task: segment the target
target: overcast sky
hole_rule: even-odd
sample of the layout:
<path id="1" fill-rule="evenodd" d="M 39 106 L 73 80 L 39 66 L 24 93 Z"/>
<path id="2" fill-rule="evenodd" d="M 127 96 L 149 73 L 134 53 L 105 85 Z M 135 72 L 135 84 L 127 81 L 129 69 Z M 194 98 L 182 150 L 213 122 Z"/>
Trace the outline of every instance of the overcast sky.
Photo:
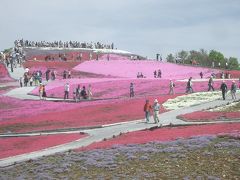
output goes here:
<path id="1" fill-rule="evenodd" d="M 240 59 L 240 0 L 0 0 L 1 7 L 0 14 L 1 25 L 0 30 L 0 50 L 13 46 L 14 39 L 43 40 L 49 41 L 60 40 L 74 40 L 90 42 L 95 42 L 114 43 L 117 48 L 123 50 L 127 50 L 150 58 L 155 56 L 156 53 L 160 53 L 164 57 L 170 53 L 174 53 L 181 50 L 198 50 L 201 48 L 208 50 L 214 49 L 223 52 L 226 57 L 232 56 Z"/>

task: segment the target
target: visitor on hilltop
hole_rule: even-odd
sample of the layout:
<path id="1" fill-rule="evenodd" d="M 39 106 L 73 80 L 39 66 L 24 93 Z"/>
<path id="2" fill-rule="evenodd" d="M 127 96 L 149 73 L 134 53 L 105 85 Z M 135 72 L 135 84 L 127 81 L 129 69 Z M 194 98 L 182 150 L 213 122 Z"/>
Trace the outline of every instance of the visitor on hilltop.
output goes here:
<path id="1" fill-rule="evenodd" d="M 88 85 L 87 93 L 88 99 L 91 100 L 93 95 L 92 92 L 91 84 Z"/>
<path id="2" fill-rule="evenodd" d="M 20 77 L 19 79 L 20 87 L 24 87 L 23 86 L 24 81 L 23 83 L 23 77 Z"/>
<path id="3" fill-rule="evenodd" d="M 107 59 L 109 62 L 110 58 L 110 55 L 108 53 L 107 55 Z"/>
<path id="4" fill-rule="evenodd" d="M 203 73 L 201 71 L 200 74 L 199 74 L 202 80 L 203 76 Z"/>
<path id="5" fill-rule="evenodd" d="M 155 123 L 159 123 L 159 119 L 158 115 L 159 117 L 160 104 L 159 104 L 157 99 L 154 100 L 153 108 L 154 114 L 153 113 L 154 117 L 154 121 Z"/>
<path id="6" fill-rule="evenodd" d="M 208 91 L 212 91 L 210 90 L 214 91 L 214 86 L 213 88 L 214 81 L 213 83 L 213 79 L 212 75 L 209 79 L 208 84 Z"/>
<path id="7" fill-rule="evenodd" d="M 160 69 L 158 71 L 158 78 L 161 78 L 162 77 L 162 73 Z"/>
<path id="8" fill-rule="evenodd" d="M 71 76 L 71 71 L 69 69 L 68 73 L 68 77 L 70 80 Z"/>
<path id="9" fill-rule="evenodd" d="M 43 98 L 43 89 L 44 91 L 43 86 L 40 82 L 39 91 L 39 97 L 41 101 Z"/>
<path id="10" fill-rule="evenodd" d="M 69 83 L 66 83 L 64 87 L 64 100 L 67 99 L 69 99 L 69 95 L 70 87 Z"/>
<path id="11" fill-rule="evenodd" d="M 25 69 L 25 73 L 28 73 L 29 72 L 29 68 L 27 66 Z"/>
<path id="12" fill-rule="evenodd" d="M 30 86 L 32 87 L 34 79 L 32 74 L 29 80 Z"/>
<path id="13" fill-rule="evenodd" d="M 239 90 L 240 88 L 240 77 L 239 79 Z"/>
<path id="14" fill-rule="evenodd" d="M 170 79 L 169 88 L 169 95 L 171 95 L 175 94 L 174 90 L 175 86 L 175 83 L 171 80 Z"/>
<path id="15" fill-rule="evenodd" d="M 46 100 L 47 95 L 46 92 L 45 85 L 42 86 L 42 92 L 43 90 L 42 95 L 43 100 Z"/>
<path id="16" fill-rule="evenodd" d="M 83 89 L 81 91 L 81 96 L 83 99 L 87 99 L 87 94 L 85 86 L 83 86 Z"/>
<path id="17" fill-rule="evenodd" d="M 134 97 L 134 86 L 132 82 L 130 84 L 130 98 L 133 97 Z"/>
<path id="18" fill-rule="evenodd" d="M 75 102 L 81 101 L 80 100 L 80 95 L 81 89 L 79 84 L 75 90 L 74 94 L 75 96 L 74 95 Z"/>
<path id="19" fill-rule="evenodd" d="M 154 74 L 154 78 L 158 77 L 157 76 L 157 71 L 155 69 Z"/>
<path id="20" fill-rule="evenodd" d="M 236 81 L 232 81 L 231 90 L 232 99 L 235 100 L 236 100 L 236 96 L 237 86 L 235 82 Z"/>
<path id="21" fill-rule="evenodd" d="M 24 86 L 26 87 L 28 83 L 28 76 L 26 72 L 24 74 Z"/>
<path id="22" fill-rule="evenodd" d="M 221 79 L 225 79 L 225 75 L 223 71 L 221 74 Z"/>
<path id="23" fill-rule="evenodd" d="M 228 89 L 226 84 L 225 81 L 222 81 L 222 83 L 220 87 L 220 88 L 222 92 L 222 96 L 223 100 L 225 100 L 226 92 L 227 94 L 227 89 Z"/>
<path id="24" fill-rule="evenodd" d="M 92 53 L 89 53 L 89 60 L 92 60 Z"/>
<path id="25" fill-rule="evenodd" d="M 50 71 L 48 68 L 47 71 L 45 73 L 46 77 L 46 81 L 49 81 L 49 77 Z"/>
<path id="26" fill-rule="evenodd" d="M 66 79 L 67 77 L 67 71 L 65 69 L 63 72 L 63 79 Z"/>
<path id="27" fill-rule="evenodd" d="M 152 107 L 150 103 L 149 104 L 149 100 L 146 100 L 146 102 L 144 106 L 145 117 L 146 119 L 146 123 L 150 122 L 150 112 L 152 109 Z"/>
<path id="28" fill-rule="evenodd" d="M 187 93 L 193 93 L 193 88 L 192 77 L 190 77 L 187 83 L 186 92 Z"/>
<path id="29" fill-rule="evenodd" d="M 55 80 L 56 78 L 56 73 L 53 69 L 51 72 L 51 80 Z"/>

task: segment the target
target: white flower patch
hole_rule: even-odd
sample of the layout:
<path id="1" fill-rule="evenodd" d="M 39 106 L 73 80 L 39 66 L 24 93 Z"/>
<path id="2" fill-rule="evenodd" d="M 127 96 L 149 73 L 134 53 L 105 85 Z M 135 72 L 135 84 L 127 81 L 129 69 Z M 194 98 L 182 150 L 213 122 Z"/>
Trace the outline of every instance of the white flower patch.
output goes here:
<path id="1" fill-rule="evenodd" d="M 169 110 L 174 110 L 195 105 L 200 104 L 202 103 L 212 101 L 221 98 L 221 92 L 219 91 L 216 91 L 212 92 L 199 92 L 191 94 L 181 96 L 177 97 L 174 99 L 170 99 L 163 104 L 164 107 Z"/>

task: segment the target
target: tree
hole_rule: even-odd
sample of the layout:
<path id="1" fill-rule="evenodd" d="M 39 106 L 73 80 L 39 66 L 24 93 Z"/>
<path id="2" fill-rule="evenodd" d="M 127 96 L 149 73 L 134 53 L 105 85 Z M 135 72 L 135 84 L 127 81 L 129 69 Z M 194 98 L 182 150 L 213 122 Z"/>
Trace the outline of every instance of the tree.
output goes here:
<path id="1" fill-rule="evenodd" d="M 237 58 L 234 57 L 230 57 L 228 61 L 229 63 L 228 64 L 228 68 L 231 69 L 238 69 L 239 68 L 239 64 Z"/>
<path id="2" fill-rule="evenodd" d="M 175 59 L 173 55 L 171 54 L 169 54 L 166 59 L 167 59 L 167 62 L 174 62 Z"/>
<path id="3" fill-rule="evenodd" d="M 186 63 L 184 62 L 186 61 L 188 56 L 188 52 L 183 50 L 178 53 L 178 57 L 182 60 L 182 63 Z"/>
<path id="4" fill-rule="evenodd" d="M 220 63 L 220 67 L 225 67 L 226 61 L 223 54 L 220 52 L 213 50 L 211 50 L 209 54 L 209 57 L 210 61 L 216 63 L 214 64 L 218 66 L 219 62 Z"/>

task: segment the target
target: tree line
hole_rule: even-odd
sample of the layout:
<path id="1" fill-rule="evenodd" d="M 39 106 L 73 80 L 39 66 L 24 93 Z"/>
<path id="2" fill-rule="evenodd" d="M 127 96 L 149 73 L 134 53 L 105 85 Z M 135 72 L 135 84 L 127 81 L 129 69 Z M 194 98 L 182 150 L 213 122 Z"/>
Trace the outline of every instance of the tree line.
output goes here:
<path id="1" fill-rule="evenodd" d="M 226 58 L 222 53 L 215 50 L 212 50 L 208 53 L 206 50 L 202 49 L 198 50 L 200 51 L 193 50 L 189 51 L 185 51 L 183 50 L 177 53 L 176 53 L 175 57 L 173 54 L 169 54 L 166 59 L 167 59 L 168 62 L 178 63 L 187 64 L 192 64 L 201 66 L 212 67 L 226 68 L 229 69 L 240 70 L 239 65 L 238 59 L 235 57 Z"/>

